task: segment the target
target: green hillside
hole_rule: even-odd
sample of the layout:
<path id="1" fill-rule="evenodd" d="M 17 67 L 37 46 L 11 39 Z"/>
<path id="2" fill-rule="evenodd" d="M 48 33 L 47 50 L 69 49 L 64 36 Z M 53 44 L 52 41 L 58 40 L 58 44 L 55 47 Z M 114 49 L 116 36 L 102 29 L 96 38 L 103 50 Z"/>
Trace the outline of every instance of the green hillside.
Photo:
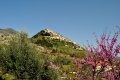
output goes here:
<path id="1" fill-rule="evenodd" d="M 84 49 L 77 44 L 76 44 L 72 41 L 62 36 L 58 33 L 54 32 L 50 30 L 46 31 L 46 30 L 47 29 L 43 30 L 38 33 L 31 38 L 31 39 L 33 43 L 39 45 L 37 46 L 42 46 L 52 50 L 52 52 L 56 53 L 60 53 L 63 54 L 63 53 L 67 55 L 70 55 L 71 57 L 75 56 L 76 57 L 84 57 Z M 65 38 L 64 39 L 64 40 L 61 39 Z"/>
<path id="2" fill-rule="evenodd" d="M 52 78 L 55 78 L 55 76 L 62 76 L 62 72 L 66 72 L 67 72 L 68 77 L 74 76 L 69 72 L 75 72 L 77 68 L 75 64 L 72 59 L 74 57 L 78 57 L 81 59 L 85 57 L 85 49 L 84 49 L 74 42 L 67 38 L 51 30 L 46 29 L 39 32 L 31 38 L 28 38 L 26 33 L 22 32 L 18 33 L 16 33 L 17 35 L 10 36 L 8 39 L 8 44 L 1 44 L 0 47 L 0 53 L 1 57 L 0 58 L 1 62 L 0 69 L 0 76 L 2 79 L 13 80 L 14 78 L 17 79 L 25 78 L 29 80 L 31 77 L 32 79 L 36 78 L 36 80 L 55 80 Z M 60 68 L 61 69 L 58 69 L 63 71 L 61 72 L 51 71 L 51 69 L 48 69 L 50 62 L 51 62 Z M 40 72 L 35 74 L 34 71 L 34 70 Z M 30 71 L 32 72 L 27 71 L 27 68 L 32 70 Z M 8 63 L 7 63 L 3 61 L 8 61 Z M 37 67 L 40 65 L 41 65 L 41 67 Z M 34 65 L 29 65 L 29 64 L 33 64 Z M 34 77 L 31 75 L 35 75 Z M 56 80 L 59 78 L 54 79 Z M 2 31 L 1 34 L 3 34 Z M 15 69 L 15 70 L 13 69 L 14 67 Z M 12 77 L 12 78 L 9 77 L 13 76 Z M 37 77 L 40 76 L 39 78 Z M 21 63 L 22 62 L 24 63 Z"/>

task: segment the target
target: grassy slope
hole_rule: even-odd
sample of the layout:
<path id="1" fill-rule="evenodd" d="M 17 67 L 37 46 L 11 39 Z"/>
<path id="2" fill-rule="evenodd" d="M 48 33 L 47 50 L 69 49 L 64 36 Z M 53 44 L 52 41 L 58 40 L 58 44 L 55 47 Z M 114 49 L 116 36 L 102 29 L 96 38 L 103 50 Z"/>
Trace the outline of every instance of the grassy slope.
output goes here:
<path id="1" fill-rule="evenodd" d="M 38 36 L 40 37 L 34 38 L 31 39 L 33 43 L 37 45 L 38 47 L 41 46 L 44 48 L 44 52 L 43 52 L 50 60 L 51 58 L 51 61 L 55 64 L 60 67 L 60 69 L 64 72 L 65 70 L 68 74 L 68 76 L 72 76 L 72 75 L 68 73 L 71 72 L 76 71 L 77 68 L 73 60 L 72 59 L 73 57 L 77 57 L 84 58 L 85 56 L 85 52 L 84 48 L 83 50 L 78 50 L 74 48 L 73 49 L 74 44 L 68 42 L 57 40 L 53 40 L 43 36 Z M 66 45 L 68 46 L 65 46 Z"/>

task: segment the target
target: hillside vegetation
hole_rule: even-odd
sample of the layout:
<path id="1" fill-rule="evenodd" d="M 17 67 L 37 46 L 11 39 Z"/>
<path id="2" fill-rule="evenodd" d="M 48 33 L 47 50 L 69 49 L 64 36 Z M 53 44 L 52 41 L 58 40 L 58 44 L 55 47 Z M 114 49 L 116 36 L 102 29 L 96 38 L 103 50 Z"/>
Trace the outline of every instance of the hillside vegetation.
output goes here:
<path id="1" fill-rule="evenodd" d="M 46 47 L 50 49 L 52 49 L 53 52 L 56 53 L 54 52 L 61 53 L 65 53 L 71 56 L 72 58 L 73 56 L 80 57 L 84 57 L 84 49 L 80 46 L 74 42 L 70 40 L 69 39 L 62 36 L 58 33 L 52 31 L 48 29 L 44 29 L 46 30 L 43 30 L 38 33 L 34 36 L 33 36 L 31 40 L 32 40 L 32 42 L 38 45 Z"/>
<path id="2" fill-rule="evenodd" d="M 0 46 L 0 78 L 3 79 L 11 80 L 16 79 L 25 79 L 30 80 L 28 79 L 43 80 L 58 80 L 61 75 L 62 77 L 62 73 L 65 72 L 67 72 L 68 77 L 69 77 L 73 76 L 69 73 L 77 70 L 77 66 L 75 64 L 72 59 L 73 57 L 84 58 L 85 56 L 85 50 L 77 44 L 59 34 L 50 30 L 49 29 L 47 33 L 46 30 L 47 29 L 40 31 L 40 32 L 31 38 L 28 38 L 27 34 L 23 32 L 11 33 L 5 31 L 6 34 L 10 33 L 9 34 L 8 36 L 4 35 L 3 31 L 0 32 L 3 36 L 8 40 L 6 42 L 4 39 L 0 41 L 2 43 Z M 60 68 L 61 71 L 62 69 L 61 73 L 50 68 L 49 69 L 50 63 L 51 62 Z"/>
<path id="3" fill-rule="evenodd" d="M 118 56 L 120 52 L 120 43 L 117 42 L 119 38 L 118 37 L 120 33 L 120 29 L 118 26 L 118 31 L 116 32 L 112 38 L 110 34 L 108 35 L 107 36 L 106 32 L 101 35 L 100 40 L 96 36 L 97 47 L 92 46 L 94 45 L 89 45 L 85 49 L 71 40 L 63 36 L 58 33 L 48 29 L 45 29 L 39 32 L 31 38 L 28 38 L 28 37 L 27 33 L 23 32 L 24 31 L 20 32 L 12 33 L 15 31 L 11 29 L 6 30 L 2 29 L 0 31 L 0 80 L 120 80 L 120 61 L 118 60 Z"/>

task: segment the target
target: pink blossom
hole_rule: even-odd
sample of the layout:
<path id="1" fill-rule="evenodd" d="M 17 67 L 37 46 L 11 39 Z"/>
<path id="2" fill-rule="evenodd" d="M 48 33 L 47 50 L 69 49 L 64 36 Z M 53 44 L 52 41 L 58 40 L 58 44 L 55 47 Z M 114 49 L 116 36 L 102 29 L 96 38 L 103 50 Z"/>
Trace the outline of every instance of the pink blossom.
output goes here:
<path id="1" fill-rule="evenodd" d="M 120 68 L 120 64 L 119 66 L 114 68 L 115 65 L 116 67 L 116 58 L 120 52 L 120 44 L 117 44 L 118 38 L 119 33 L 120 35 L 120 27 L 119 30 L 115 33 L 113 37 L 111 38 L 110 34 L 108 35 L 105 33 L 103 33 L 100 39 L 100 41 L 96 36 L 95 34 L 96 39 L 97 47 L 93 47 L 95 46 L 91 45 L 88 43 L 88 47 L 85 47 L 87 51 L 85 60 L 86 60 L 85 66 L 84 68 L 84 64 L 82 68 L 81 65 L 75 58 L 74 60 L 76 64 L 78 67 L 78 74 L 75 75 L 84 74 L 80 76 L 90 76 L 91 75 L 93 80 L 97 80 L 95 79 L 99 76 L 100 78 L 99 79 L 117 80 L 120 80 L 120 74 L 119 76 Z M 109 65 L 111 68 L 112 69 L 106 72 L 105 69 L 106 68 L 108 67 Z M 98 70 L 95 70 L 98 65 L 101 66 L 101 69 L 97 71 Z M 85 67 L 89 67 L 89 70 L 88 68 L 86 72 Z M 99 73 L 100 75 L 102 72 L 102 76 L 100 77 Z M 77 79 L 79 78 L 75 78 L 78 80 L 82 78 L 83 79 L 82 77 L 81 78 Z M 82 71 L 83 70 L 85 71 Z M 83 73 L 84 72 L 86 73 Z"/>
<path id="2" fill-rule="evenodd" d="M 65 71 L 62 75 L 63 77 L 67 77 L 67 75 Z"/>
<path id="3" fill-rule="evenodd" d="M 51 68 L 55 70 L 58 70 L 60 68 L 58 67 L 51 62 L 50 63 L 49 69 L 50 68 Z"/>

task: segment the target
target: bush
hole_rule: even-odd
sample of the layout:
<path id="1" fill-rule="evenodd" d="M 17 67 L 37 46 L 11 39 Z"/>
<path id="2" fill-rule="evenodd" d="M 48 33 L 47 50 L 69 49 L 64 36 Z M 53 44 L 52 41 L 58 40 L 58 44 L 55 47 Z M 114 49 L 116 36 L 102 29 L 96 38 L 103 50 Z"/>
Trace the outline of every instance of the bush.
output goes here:
<path id="1" fill-rule="evenodd" d="M 67 65 L 72 61 L 69 59 L 65 56 L 66 57 L 57 56 L 55 60 L 54 59 L 54 64 L 59 65 L 57 66 L 63 65 Z"/>
<path id="2" fill-rule="evenodd" d="M 49 71 L 52 69 L 47 68 L 47 66 L 45 67 L 46 62 L 49 62 L 49 60 L 44 58 L 44 55 L 38 54 L 35 48 L 32 44 L 27 37 L 27 34 L 23 32 L 22 32 L 17 35 L 18 36 L 13 36 L 11 37 L 9 42 L 4 46 L 6 47 L 1 47 L 0 50 L 0 63 L 2 66 L 2 72 L 3 74 L 10 73 L 11 73 L 15 75 L 17 79 L 31 79 L 40 80 L 44 80 L 43 78 L 45 78 L 45 80 L 51 80 L 54 75 L 51 74 L 54 74 L 54 71 Z"/>
<path id="3" fill-rule="evenodd" d="M 49 38 L 42 36 L 40 36 L 34 39 L 33 37 L 32 41 L 33 43 L 42 45 L 43 46 L 49 47 L 53 47 L 52 40 L 49 39 Z"/>

